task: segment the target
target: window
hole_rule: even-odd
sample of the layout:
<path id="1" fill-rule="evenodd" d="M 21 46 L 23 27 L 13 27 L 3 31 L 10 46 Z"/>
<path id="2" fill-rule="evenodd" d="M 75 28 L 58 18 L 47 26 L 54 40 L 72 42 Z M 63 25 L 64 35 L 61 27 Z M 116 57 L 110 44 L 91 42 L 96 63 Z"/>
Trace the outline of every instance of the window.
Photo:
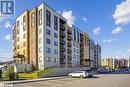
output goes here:
<path id="1" fill-rule="evenodd" d="M 47 44 L 51 44 L 50 38 L 49 40 L 47 37 L 46 42 Z"/>
<path id="2" fill-rule="evenodd" d="M 54 46 L 58 46 L 58 42 L 56 41 L 54 41 Z"/>
<path id="3" fill-rule="evenodd" d="M 78 30 L 77 32 L 77 37 L 79 43 L 80 41 L 80 34 Z"/>
<path id="4" fill-rule="evenodd" d="M 47 57 L 47 62 L 51 62 L 51 57 Z"/>
<path id="5" fill-rule="evenodd" d="M 33 38 L 32 40 L 32 44 L 33 46 L 35 42 Z"/>
<path id="6" fill-rule="evenodd" d="M 31 14 L 31 26 L 33 29 L 34 26 L 35 14 L 33 14 L 35 13 Z"/>
<path id="7" fill-rule="evenodd" d="M 54 16 L 54 29 L 57 30 L 58 30 L 58 17 L 56 16 Z"/>
<path id="8" fill-rule="evenodd" d="M 26 34 L 23 34 L 23 39 L 27 38 L 26 37 Z"/>
<path id="9" fill-rule="evenodd" d="M 58 38 L 58 34 L 56 33 L 54 33 L 54 37 L 57 38 Z"/>
<path id="10" fill-rule="evenodd" d="M 38 18 L 39 16 L 38 22 L 39 20 L 39 25 L 42 25 L 42 9 L 40 9 L 38 13 L 39 13 L 38 16 L 39 14 Z"/>
<path id="11" fill-rule="evenodd" d="M 58 50 L 56 48 L 54 51 L 54 54 L 58 55 Z"/>
<path id="12" fill-rule="evenodd" d="M 18 28 L 17 33 L 18 36 L 20 32 Z"/>
<path id="13" fill-rule="evenodd" d="M 40 39 L 39 37 L 39 43 L 43 42 L 42 41 L 41 37 Z"/>
<path id="14" fill-rule="evenodd" d="M 47 46 L 46 51 L 47 53 L 51 53 L 51 49 L 48 47 Z"/>
<path id="15" fill-rule="evenodd" d="M 58 58 L 54 58 L 54 62 L 57 63 L 58 62 Z"/>
<path id="16" fill-rule="evenodd" d="M 34 47 L 32 50 L 32 54 L 34 54 L 35 50 L 34 52 Z"/>
<path id="17" fill-rule="evenodd" d="M 19 45 L 17 45 L 17 49 L 19 49 Z"/>
<path id="18" fill-rule="evenodd" d="M 47 26 L 51 26 L 51 14 L 47 9 L 46 11 L 46 24 Z"/>
<path id="19" fill-rule="evenodd" d="M 23 31 L 27 30 L 26 29 L 26 16 L 24 16 L 23 19 Z"/>
<path id="20" fill-rule="evenodd" d="M 42 48 L 40 46 L 39 51 L 40 54 L 42 52 Z"/>
<path id="21" fill-rule="evenodd" d="M 23 54 L 26 54 L 26 51 L 24 49 Z"/>
<path id="22" fill-rule="evenodd" d="M 40 27 L 39 32 L 40 35 L 42 33 L 42 29 Z"/>
<path id="23" fill-rule="evenodd" d="M 42 61 L 42 57 L 40 55 L 39 60 L 40 63 Z"/>
<path id="24" fill-rule="evenodd" d="M 33 38 L 35 34 L 35 33 L 33 30 L 32 35 Z"/>
<path id="25" fill-rule="evenodd" d="M 17 41 L 19 42 L 19 37 L 17 37 Z"/>
<path id="26" fill-rule="evenodd" d="M 48 29 L 46 29 L 46 34 L 51 35 L 51 31 Z"/>
<path id="27" fill-rule="evenodd" d="M 17 27 L 19 27 L 19 21 L 17 21 Z"/>
<path id="28" fill-rule="evenodd" d="M 24 48 L 26 46 L 26 42 L 24 42 L 23 45 Z"/>
<path id="29" fill-rule="evenodd" d="M 76 40 L 76 29 L 74 29 L 74 40 Z"/>

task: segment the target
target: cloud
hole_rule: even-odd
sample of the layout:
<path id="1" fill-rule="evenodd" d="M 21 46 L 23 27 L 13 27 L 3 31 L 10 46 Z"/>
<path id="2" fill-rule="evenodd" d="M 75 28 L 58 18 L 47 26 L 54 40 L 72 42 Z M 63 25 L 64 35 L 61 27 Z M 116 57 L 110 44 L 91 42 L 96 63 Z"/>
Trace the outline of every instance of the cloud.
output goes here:
<path id="1" fill-rule="evenodd" d="M 130 52 L 130 49 L 128 49 L 128 52 Z"/>
<path id="2" fill-rule="evenodd" d="M 10 17 L 6 15 L 5 15 L 0 12 L 0 22 L 2 22 L 8 18 Z"/>
<path id="3" fill-rule="evenodd" d="M 87 18 L 83 16 L 83 18 L 82 18 L 85 24 L 86 22 L 87 24 Z"/>
<path id="4" fill-rule="evenodd" d="M 11 29 L 10 28 L 12 29 L 12 26 L 10 22 L 8 21 L 6 22 L 4 27 L 7 29 Z"/>
<path id="5" fill-rule="evenodd" d="M 94 29 L 93 30 L 94 35 L 99 35 L 101 31 L 101 29 L 102 28 L 98 27 Z"/>
<path id="6" fill-rule="evenodd" d="M 4 37 L 2 38 L 6 40 L 11 40 L 12 36 L 12 35 L 9 34 Z"/>
<path id="7" fill-rule="evenodd" d="M 123 58 L 128 59 L 129 59 L 129 58 L 128 54 L 123 53 L 114 57 L 117 59 L 125 59 Z"/>
<path id="8" fill-rule="evenodd" d="M 129 23 L 130 21 L 130 0 L 126 0 L 122 2 L 122 3 L 117 5 L 116 8 L 116 9 L 113 15 L 114 21 L 115 19 L 115 24 L 118 25 L 125 25 Z"/>
<path id="9" fill-rule="evenodd" d="M 73 23 L 74 25 L 75 20 L 75 16 L 73 16 L 72 10 L 68 10 L 70 11 L 64 11 L 62 14 L 62 16 L 66 18 L 67 20 L 68 25 L 70 25 L 70 27 Z"/>
<path id="10" fill-rule="evenodd" d="M 107 43 L 114 42 L 115 42 L 119 40 L 120 39 L 116 39 L 112 38 L 110 39 L 106 39 L 102 41 L 105 42 L 109 42 Z"/>
<path id="11" fill-rule="evenodd" d="M 122 28 L 120 27 L 118 27 L 112 31 L 112 34 L 119 34 L 122 30 Z"/>

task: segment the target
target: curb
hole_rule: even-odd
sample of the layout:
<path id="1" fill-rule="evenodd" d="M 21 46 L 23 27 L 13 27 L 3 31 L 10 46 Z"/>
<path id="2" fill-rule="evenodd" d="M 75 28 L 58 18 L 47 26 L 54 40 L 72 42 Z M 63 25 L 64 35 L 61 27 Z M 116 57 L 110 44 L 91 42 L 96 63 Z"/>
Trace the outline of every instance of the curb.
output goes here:
<path id="1" fill-rule="evenodd" d="M 31 80 L 27 80 L 17 81 L 6 81 L 2 83 L 6 84 L 17 84 L 22 83 L 35 82 L 41 81 L 54 80 L 58 79 L 67 78 L 65 76 L 63 77 L 57 77 L 47 78 L 43 78 Z"/>

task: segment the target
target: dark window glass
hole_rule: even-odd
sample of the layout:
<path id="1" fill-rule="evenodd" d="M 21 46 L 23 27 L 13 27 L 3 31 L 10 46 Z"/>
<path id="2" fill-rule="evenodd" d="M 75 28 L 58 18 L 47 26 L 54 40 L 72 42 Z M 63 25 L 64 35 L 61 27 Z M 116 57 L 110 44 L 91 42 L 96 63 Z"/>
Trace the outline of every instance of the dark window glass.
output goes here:
<path id="1" fill-rule="evenodd" d="M 46 51 L 47 53 L 51 53 L 51 49 L 48 47 L 47 46 Z"/>
<path id="2" fill-rule="evenodd" d="M 46 11 L 46 24 L 47 26 L 51 26 L 51 14 L 47 9 Z"/>
<path id="3" fill-rule="evenodd" d="M 56 16 L 54 16 L 54 29 L 57 30 L 58 30 L 58 17 Z"/>
<path id="4" fill-rule="evenodd" d="M 50 44 L 51 43 L 50 39 L 47 38 L 46 41 L 47 44 Z"/>
<path id="5" fill-rule="evenodd" d="M 54 41 L 54 46 L 58 46 L 58 42 L 56 41 Z"/>
<path id="6" fill-rule="evenodd" d="M 46 29 L 46 34 L 51 35 L 51 31 L 48 29 Z"/>
<path id="7" fill-rule="evenodd" d="M 76 29 L 74 29 L 74 40 L 76 40 Z"/>
<path id="8" fill-rule="evenodd" d="M 58 34 L 56 33 L 54 33 L 54 37 L 57 38 L 58 38 Z"/>

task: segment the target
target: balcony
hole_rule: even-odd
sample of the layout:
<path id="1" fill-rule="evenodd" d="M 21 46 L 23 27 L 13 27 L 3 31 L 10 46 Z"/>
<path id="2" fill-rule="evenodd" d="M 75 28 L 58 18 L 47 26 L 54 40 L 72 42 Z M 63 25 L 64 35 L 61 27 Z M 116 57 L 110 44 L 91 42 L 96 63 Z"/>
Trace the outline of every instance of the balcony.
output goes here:
<path id="1" fill-rule="evenodd" d="M 61 23 L 60 24 L 60 29 L 64 31 L 65 29 L 65 25 Z"/>
<path id="2" fill-rule="evenodd" d="M 80 40 L 83 41 L 83 37 L 81 37 Z"/>
<path id="3" fill-rule="evenodd" d="M 60 32 L 60 36 L 63 37 L 65 37 L 65 34 L 62 32 Z"/>
<path id="4" fill-rule="evenodd" d="M 82 45 L 85 43 L 82 41 L 79 43 Z"/>
<path id="5" fill-rule="evenodd" d="M 71 61 L 72 60 L 71 56 L 67 56 L 67 59 Z"/>
<path id="6" fill-rule="evenodd" d="M 71 47 L 71 43 L 68 43 L 67 46 L 70 47 Z"/>
<path id="7" fill-rule="evenodd" d="M 71 36 L 67 36 L 67 40 L 72 40 Z"/>
<path id="8" fill-rule="evenodd" d="M 60 54 L 60 59 L 65 59 L 65 55 Z"/>
<path id="9" fill-rule="evenodd" d="M 67 50 L 67 53 L 70 54 L 72 53 L 71 50 Z"/>
<path id="10" fill-rule="evenodd" d="M 60 48 L 60 51 L 64 52 L 65 50 L 65 48 Z"/>
<path id="11" fill-rule="evenodd" d="M 65 43 L 65 41 L 64 40 L 60 40 L 60 44 L 64 45 Z"/>
<path id="12" fill-rule="evenodd" d="M 72 31 L 68 29 L 67 32 L 68 34 L 72 34 Z"/>

